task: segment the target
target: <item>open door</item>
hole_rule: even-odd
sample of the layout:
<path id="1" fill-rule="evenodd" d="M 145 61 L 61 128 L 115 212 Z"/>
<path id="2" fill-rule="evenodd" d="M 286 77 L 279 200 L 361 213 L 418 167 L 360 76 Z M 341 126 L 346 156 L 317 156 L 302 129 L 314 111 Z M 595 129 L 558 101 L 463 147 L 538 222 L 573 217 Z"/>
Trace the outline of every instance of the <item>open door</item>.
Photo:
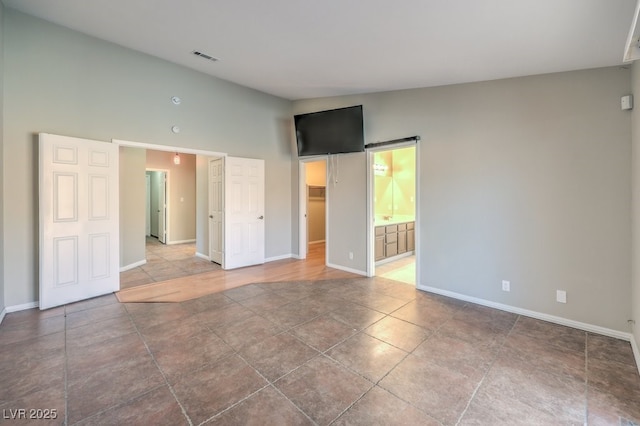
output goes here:
<path id="1" fill-rule="evenodd" d="M 39 243 L 39 264 L 40 310 L 113 292 L 119 290 L 119 233 L 118 146 L 110 143 L 41 133 L 39 137 L 39 222 L 40 226 Z"/>
<path id="2" fill-rule="evenodd" d="M 264 205 L 264 160 L 230 157 L 226 157 L 224 165 L 224 211 L 224 258 L 223 269 L 231 269 L 264 263 L 265 244 Z"/>
<path id="3" fill-rule="evenodd" d="M 158 239 L 160 243 L 166 244 L 167 236 L 166 226 L 167 210 L 167 172 L 160 172 L 159 174 L 160 176 L 158 186 L 158 207 L 157 211 L 158 217 Z"/>
<path id="4" fill-rule="evenodd" d="M 219 264 L 223 264 L 223 245 L 224 237 L 223 233 L 224 215 L 224 175 L 223 158 L 210 160 L 209 165 L 209 257 L 211 261 Z"/>

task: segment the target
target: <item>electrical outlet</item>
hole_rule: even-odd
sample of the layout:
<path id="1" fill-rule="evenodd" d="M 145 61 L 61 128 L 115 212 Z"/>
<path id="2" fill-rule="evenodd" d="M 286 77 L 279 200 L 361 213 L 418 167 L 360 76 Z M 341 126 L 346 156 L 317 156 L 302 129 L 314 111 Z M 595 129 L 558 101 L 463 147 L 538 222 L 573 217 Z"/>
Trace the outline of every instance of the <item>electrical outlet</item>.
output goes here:
<path id="1" fill-rule="evenodd" d="M 557 290 L 556 295 L 556 301 L 560 303 L 567 303 L 567 298 L 566 291 L 561 290 Z"/>
<path id="2" fill-rule="evenodd" d="M 349 253 L 348 255 L 350 260 L 353 260 L 354 256 L 353 252 L 349 252 Z"/>
<path id="3" fill-rule="evenodd" d="M 506 292 L 510 292 L 510 281 L 504 280 L 502 282 L 502 290 Z"/>

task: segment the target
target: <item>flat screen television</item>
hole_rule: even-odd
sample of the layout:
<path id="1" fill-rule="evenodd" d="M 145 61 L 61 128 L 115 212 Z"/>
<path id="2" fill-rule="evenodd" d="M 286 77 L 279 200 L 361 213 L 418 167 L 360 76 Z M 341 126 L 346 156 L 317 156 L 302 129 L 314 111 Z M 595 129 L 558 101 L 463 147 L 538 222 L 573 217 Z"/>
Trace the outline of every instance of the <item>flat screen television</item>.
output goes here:
<path id="1" fill-rule="evenodd" d="M 363 109 L 361 105 L 297 115 L 294 116 L 298 155 L 305 156 L 360 152 L 364 151 Z"/>

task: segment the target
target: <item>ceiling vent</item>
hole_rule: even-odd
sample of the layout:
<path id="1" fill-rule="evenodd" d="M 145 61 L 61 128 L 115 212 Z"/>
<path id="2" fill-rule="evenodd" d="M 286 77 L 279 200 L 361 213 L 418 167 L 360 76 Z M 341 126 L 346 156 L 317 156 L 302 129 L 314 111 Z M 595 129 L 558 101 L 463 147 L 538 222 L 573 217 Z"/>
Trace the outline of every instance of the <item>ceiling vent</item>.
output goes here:
<path id="1" fill-rule="evenodd" d="M 193 54 L 202 58 L 215 62 L 219 60 L 220 59 L 211 56 L 202 52 L 193 50 L 192 53 Z"/>

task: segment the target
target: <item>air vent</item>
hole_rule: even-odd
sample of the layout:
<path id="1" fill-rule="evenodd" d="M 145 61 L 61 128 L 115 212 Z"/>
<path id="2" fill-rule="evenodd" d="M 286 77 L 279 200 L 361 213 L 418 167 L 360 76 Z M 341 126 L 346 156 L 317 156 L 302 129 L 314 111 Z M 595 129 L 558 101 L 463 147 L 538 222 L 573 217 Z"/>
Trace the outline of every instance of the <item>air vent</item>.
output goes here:
<path id="1" fill-rule="evenodd" d="M 220 59 L 211 56 L 207 54 L 203 53 L 199 51 L 193 51 L 192 53 L 195 55 L 211 61 L 215 62 L 219 60 Z"/>

